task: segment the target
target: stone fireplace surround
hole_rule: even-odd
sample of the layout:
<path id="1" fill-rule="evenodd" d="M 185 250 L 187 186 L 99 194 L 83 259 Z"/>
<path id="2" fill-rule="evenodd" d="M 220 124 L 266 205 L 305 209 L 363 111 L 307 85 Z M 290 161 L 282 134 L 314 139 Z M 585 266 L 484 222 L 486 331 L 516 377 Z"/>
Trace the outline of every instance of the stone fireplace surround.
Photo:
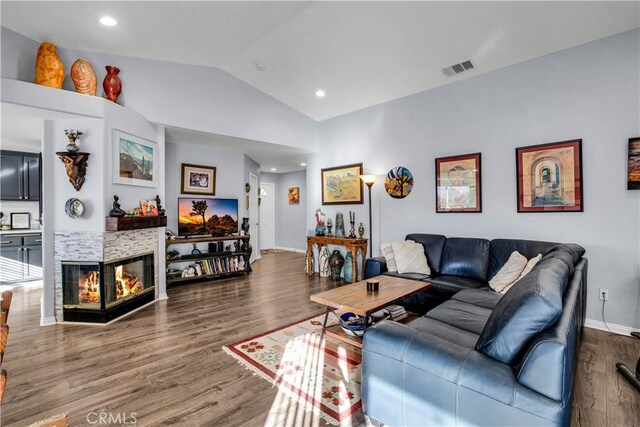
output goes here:
<path id="1" fill-rule="evenodd" d="M 63 301 L 62 262 L 99 262 L 108 263 L 119 259 L 141 255 L 151 252 L 154 252 L 154 300 L 158 299 L 159 283 L 158 234 L 156 227 L 147 229 L 113 232 L 54 232 L 54 255 L 55 275 L 54 282 L 55 316 L 57 322 L 63 322 Z"/>

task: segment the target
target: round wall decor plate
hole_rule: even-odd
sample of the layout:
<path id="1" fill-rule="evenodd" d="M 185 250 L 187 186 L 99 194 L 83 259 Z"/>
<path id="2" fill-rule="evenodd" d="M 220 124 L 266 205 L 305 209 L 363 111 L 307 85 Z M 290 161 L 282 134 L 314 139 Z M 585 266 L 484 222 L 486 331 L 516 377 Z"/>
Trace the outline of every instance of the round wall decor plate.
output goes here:
<path id="1" fill-rule="evenodd" d="M 84 205 L 79 199 L 75 198 L 71 198 L 66 201 L 65 207 L 65 211 L 67 215 L 71 218 L 75 219 L 81 217 L 84 212 Z"/>
<path id="2" fill-rule="evenodd" d="M 401 199 L 409 195 L 413 187 L 413 177 L 411 173 L 407 168 L 400 166 L 390 170 L 386 176 L 385 181 L 385 190 L 390 196 L 397 199 Z"/>

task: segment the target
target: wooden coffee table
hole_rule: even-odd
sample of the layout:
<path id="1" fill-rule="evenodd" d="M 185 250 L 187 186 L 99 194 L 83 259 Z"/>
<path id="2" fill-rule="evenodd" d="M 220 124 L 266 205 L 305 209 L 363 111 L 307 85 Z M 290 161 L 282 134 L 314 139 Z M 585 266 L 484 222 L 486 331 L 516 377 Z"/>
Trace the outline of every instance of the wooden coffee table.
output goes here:
<path id="1" fill-rule="evenodd" d="M 405 279 L 389 276 L 378 276 L 370 279 L 377 279 L 380 283 L 378 292 L 369 292 L 366 288 L 366 281 L 358 282 L 315 294 L 310 297 L 311 301 L 327 306 L 323 326 L 322 333 L 360 348 L 362 348 L 362 340 L 346 334 L 339 324 L 327 327 L 328 315 L 333 312 L 337 316 L 335 311 L 350 312 L 368 318 L 373 313 L 391 304 L 397 300 L 427 289 L 431 283 Z"/>

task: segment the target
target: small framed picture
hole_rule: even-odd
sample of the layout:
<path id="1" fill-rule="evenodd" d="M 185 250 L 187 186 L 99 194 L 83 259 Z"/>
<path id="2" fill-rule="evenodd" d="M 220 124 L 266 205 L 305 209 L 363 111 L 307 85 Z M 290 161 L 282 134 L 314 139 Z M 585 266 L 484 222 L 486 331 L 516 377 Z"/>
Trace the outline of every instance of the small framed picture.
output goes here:
<path id="1" fill-rule="evenodd" d="M 144 199 L 140 201 L 140 211 L 142 216 L 158 216 L 158 213 L 157 204 L 155 200 L 148 200 Z"/>
<path id="2" fill-rule="evenodd" d="M 10 221 L 11 229 L 19 230 L 26 229 L 30 229 L 31 217 L 31 213 L 10 213 Z"/>
<path id="3" fill-rule="evenodd" d="M 184 194 L 209 195 L 215 195 L 216 175 L 216 167 L 182 163 L 182 188 L 181 192 Z"/>
<path id="4" fill-rule="evenodd" d="M 628 146 L 628 162 L 627 185 L 627 190 L 640 190 L 640 137 L 639 137 L 629 139 Z"/>
<path id="5" fill-rule="evenodd" d="M 481 153 L 471 153 L 473 154 L 460 155 L 440 158 L 436 158 L 436 213 L 452 212 L 461 213 L 478 213 L 482 212 L 481 183 Z"/>
<path id="6" fill-rule="evenodd" d="M 566 141 L 516 148 L 517 172 L 517 212 L 583 212 L 583 196 L 581 150 L 582 139 Z"/>
<path id="7" fill-rule="evenodd" d="M 300 191 L 299 187 L 292 187 L 288 189 L 288 197 L 289 203 L 290 205 L 294 205 L 299 204 L 300 199 L 298 198 L 300 197 L 299 192 Z"/>

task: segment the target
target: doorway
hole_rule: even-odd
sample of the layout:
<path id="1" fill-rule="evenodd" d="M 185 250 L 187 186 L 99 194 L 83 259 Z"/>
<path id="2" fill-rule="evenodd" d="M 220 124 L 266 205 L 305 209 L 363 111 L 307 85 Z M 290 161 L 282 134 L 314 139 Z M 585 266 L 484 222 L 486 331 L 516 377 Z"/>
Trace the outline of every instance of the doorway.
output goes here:
<path id="1" fill-rule="evenodd" d="M 272 183 L 267 183 L 261 182 L 259 192 L 259 206 L 260 240 L 260 250 L 273 249 L 275 246 L 275 185 Z"/>
<path id="2" fill-rule="evenodd" d="M 260 235 L 258 209 L 258 190 L 259 186 L 258 177 L 254 174 L 250 172 L 249 175 L 250 186 L 249 199 L 249 216 L 250 228 L 249 232 L 250 236 L 250 243 L 253 249 L 250 260 L 251 263 L 260 258 L 259 235 Z"/>

